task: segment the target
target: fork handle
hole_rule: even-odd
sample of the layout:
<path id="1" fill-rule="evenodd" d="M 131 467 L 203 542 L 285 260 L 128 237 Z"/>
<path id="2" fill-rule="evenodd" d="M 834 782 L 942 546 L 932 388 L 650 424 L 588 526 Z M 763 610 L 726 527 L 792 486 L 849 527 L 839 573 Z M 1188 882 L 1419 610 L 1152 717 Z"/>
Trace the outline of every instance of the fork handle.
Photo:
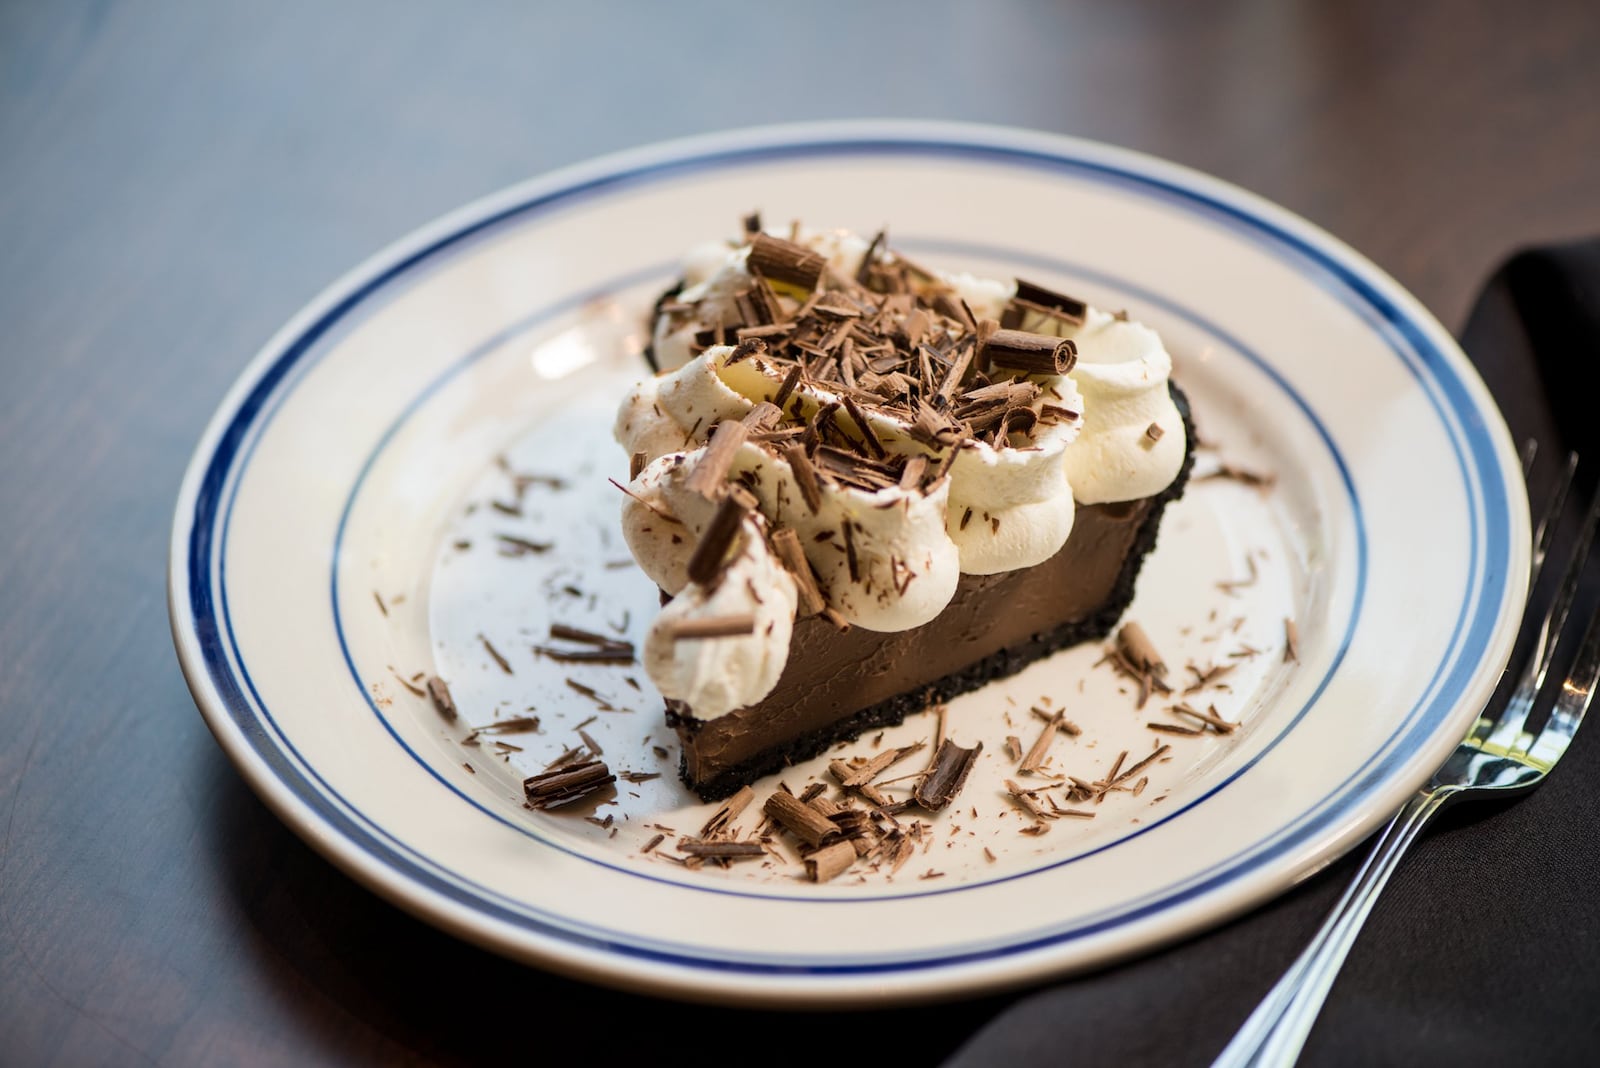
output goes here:
<path id="1" fill-rule="evenodd" d="M 1271 1066 L 1275 1068 L 1292 1065 L 1300 1053 L 1339 970 L 1377 898 L 1408 847 L 1454 791 L 1430 786 L 1413 795 L 1384 829 L 1362 867 L 1311 943 L 1263 1000 L 1214 1063 L 1212 1068 L 1243 1068 L 1247 1066 Z"/>

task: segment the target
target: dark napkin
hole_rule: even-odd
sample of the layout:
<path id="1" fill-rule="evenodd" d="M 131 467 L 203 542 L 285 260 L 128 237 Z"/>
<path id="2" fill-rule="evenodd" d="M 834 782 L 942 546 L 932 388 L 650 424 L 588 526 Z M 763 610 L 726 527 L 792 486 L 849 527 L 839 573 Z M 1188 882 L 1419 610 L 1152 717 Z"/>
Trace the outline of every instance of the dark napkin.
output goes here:
<path id="1" fill-rule="evenodd" d="M 1516 802 L 1465 804 L 1447 811 L 1412 849 L 1376 906 L 1334 987 L 1300 1062 L 1305 1065 L 1600 1064 L 1600 723 L 1590 723 L 1542 787 Z M 1161 953 L 1024 995 L 977 1032 L 945 1063 L 953 1067 L 1081 1064 L 1204 1065 L 1213 1059 L 1315 932 L 1370 847 L 1365 845 L 1298 889 L 1231 924 Z M 1464 347 L 1494 394 L 1517 441 L 1537 439 L 1542 460 L 1529 487 L 1537 511 L 1556 459 L 1572 448 L 1600 464 L 1600 240 L 1521 252 L 1499 269 L 1482 293 L 1463 334 Z M 1594 598 L 1585 595 L 1578 610 L 1592 613 Z M 1593 481 L 1586 464 L 1579 482 Z"/>

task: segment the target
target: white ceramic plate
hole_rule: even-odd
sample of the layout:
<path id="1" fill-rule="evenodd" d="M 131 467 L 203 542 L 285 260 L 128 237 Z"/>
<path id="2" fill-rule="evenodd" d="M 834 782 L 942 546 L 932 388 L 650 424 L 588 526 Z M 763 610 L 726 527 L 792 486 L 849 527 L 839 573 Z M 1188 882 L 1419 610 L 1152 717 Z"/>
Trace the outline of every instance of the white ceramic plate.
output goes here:
<path id="1" fill-rule="evenodd" d="M 338 282 L 267 344 L 232 390 L 201 442 L 180 493 L 171 551 L 170 606 L 178 651 L 200 709 L 232 761 L 281 817 L 351 875 L 427 920 L 506 955 L 604 982 L 693 998 L 789 1004 L 856 1004 L 968 993 L 1081 969 L 1173 939 L 1249 908 L 1329 862 L 1374 827 L 1445 758 L 1497 681 L 1520 613 L 1527 562 L 1527 504 L 1511 441 L 1486 391 L 1445 331 L 1391 280 L 1336 240 L 1249 194 L 1167 163 L 1081 141 L 989 128 L 919 124 L 835 124 L 742 132 L 641 150 L 539 179 L 464 209 L 393 246 Z M 656 600 L 619 538 L 614 477 L 628 464 L 609 438 L 610 412 L 639 365 L 644 316 L 689 246 L 728 234 L 752 207 L 768 218 L 871 231 L 888 222 L 897 247 L 941 266 L 1028 277 L 1131 312 L 1164 332 L 1206 441 L 1199 473 L 1227 464 L 1277 476 L 1267 493 L 1228 479 L 1198 479 L 1168 517 L 1131 609 L 1173 665 L 1234 664 L 1225 680 L 1188 697 L 1244 724 L 1226 737 L 1158 735 L 1147 723 L 1175 722 L 1158 699 L 1141 710 L 1092 647 L 1069 651 L 951 704 L 947 727 L 960 741 L 985 740 L 984 759 L 954 808 L 929 819 L 920 851 L 897 873 L 865 866 L 824 886 L 805 882 L 787 844 L 764 861 L 689 870 L 669 859 L 678 835 L 695 833 L 706 813 L 675 782 L 676 749 L 642 669 L 554 663 L 530 651 L 556 621 L 639 637 Z M 1053 743 L 1049 771 L 1093 780 L 1168 743 L 1140 793 L 1113 792 L 1088 819 L 1057 818 L 1040 835 L 1002 792 L 1008 734 L 1028 747 L 1041 729 L 1032 706 L 1063 707 L 1084 733 Z M 582 726 L 614 769 L 636 772 L 610 803 L 560 815 L 524 809 L 518 782 L 578 742 Z M 406 686 L 426 672 L 449 679 L 463 718 L 449 725 Z M 534 708 L 540 732 L 489 736 L 463 746 L 464 730 Z M 916 716 L 877 744 L 927 739 L 932 717 Z M 1284 659 L 1285 618 L 1298 621 L 1299 661 Z M 794 787 L 826 775 L 818 763 L 781 776 Z M 553 547 L 506 556 L 505 534 Z"/>

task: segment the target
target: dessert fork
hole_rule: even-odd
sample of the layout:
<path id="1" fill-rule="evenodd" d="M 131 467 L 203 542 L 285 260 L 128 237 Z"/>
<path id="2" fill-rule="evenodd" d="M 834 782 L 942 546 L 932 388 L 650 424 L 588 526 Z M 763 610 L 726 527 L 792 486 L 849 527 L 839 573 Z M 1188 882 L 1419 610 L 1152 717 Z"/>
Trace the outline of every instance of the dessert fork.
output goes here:
<path id="1" fill-rule="evenodd" d="M 1406 850 L 1430 819 L 1447 805 L 1464 798 L 1512 797 L 1538 785 L 1565 751 L 1589 705 L 1600 674 L 1600 617 L 1591 620 L 1566 678 L 1541 730 L 1529 731 L 1527 721 L 1542 687 L 1557 645 L 1561 644 L 1600 512 L 1598 491 L 1570 552 L 1559 590 L 1542 618 L 1525 617 L 1521 639 L 1532 635 L 1533 644 L 1512 695 L 1500 709 L 1491 702 L 1449 759 L 1399 811 L 1381 833 L 1370 855 L 1309 946 L 1269 993 L 1213 1064 L 1213 1068 L 1291 1065 L 1297 1059 L 1340 968 L 1381 891 Z M 1535 533 L 1529 592 L 1532 597 L 1569 494 L 1577 463 L 1575 454 L 1569 460 Z"/>

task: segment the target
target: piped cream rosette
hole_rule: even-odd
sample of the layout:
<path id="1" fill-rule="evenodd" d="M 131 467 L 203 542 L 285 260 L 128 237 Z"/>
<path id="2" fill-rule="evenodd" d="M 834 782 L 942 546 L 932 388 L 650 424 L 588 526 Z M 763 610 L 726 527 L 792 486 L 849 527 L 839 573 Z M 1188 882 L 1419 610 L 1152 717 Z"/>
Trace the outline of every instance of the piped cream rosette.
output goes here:
<path id="1" fill-rule="evenodd" d="M 1032 407 L 1073 413 L 1074 419 L 1040 420 L 1002 445 L 969 439 L 941 448 L 913 435 L 904 419 L 869 406 L 856 408 L 887 455 L 925 458 L 929 469 L 944 472 L 923 485 L 868 490 L 823 477 L 814 508 L 782 450 L 747 441 L 735 452 L 727 475 L 755 496 L 759 508 L 744 520 L 715 588 L 689 581 L 687 564 L 717 507 L 686 482 L 704 459 L 713 426 L 745 417 L 778 394 L 784 374 L 760 354 L 735 359 L 733 346 L 716 345 L 690 357 L 693 339 L 748 278 L 745 248 L 730 250 L 692 256 L 677 304 L 695 306 L 696 322 L 684 325 L 663 314 L 656 333 L 656 356 L 666 370 L 638 385 L 620 405 L 614 436 L 644 466 L 627 487 L 622 529 L 645 574 L 675 598 L 663 609 L 646 644 L 646 666 L 663 695 L 685 702 L 702 719 L 755 703 L 772 690 L 783 670 L 798 601 L 795 578 L 772 553 L 767 537 L 775 526 L 794 529 L 828 606 L 844 622 L 871 630 L 899 632 L 935 619 L 953 597 L 961 573 L 990 574 L 1034 566 L 1059 552 L 1070 534 L 1076 505 L 1131 500 L 1158 493 L 1177 476 L 1186 450 L 1184 425 L 1167 391 L 1172 362 L 1153 329 L 1091 307 L 1080 325 L 1035 315 L 1022 328 L 1074 340 L 1078 360 L 1067 375 L 1030 375 L 1039 390 Z M 997 317 L 1016 291 L 1010 284 L 958 275 L 943 277 L 979 317 Z M 806 234 L 805 243 L 827 256 L 832 269 L 853 272 L 867 246 L 854 235 Z M 788 419 L 802 422 L 841 398 L 820 385 L 802 382 L 784 402 Z M 732 615 L 753 617 L 752 633 L 706 640 L 681 639 L 685 626 Z M 862 431 L 842 409 L 835 419 L 854 435 Z"/>

